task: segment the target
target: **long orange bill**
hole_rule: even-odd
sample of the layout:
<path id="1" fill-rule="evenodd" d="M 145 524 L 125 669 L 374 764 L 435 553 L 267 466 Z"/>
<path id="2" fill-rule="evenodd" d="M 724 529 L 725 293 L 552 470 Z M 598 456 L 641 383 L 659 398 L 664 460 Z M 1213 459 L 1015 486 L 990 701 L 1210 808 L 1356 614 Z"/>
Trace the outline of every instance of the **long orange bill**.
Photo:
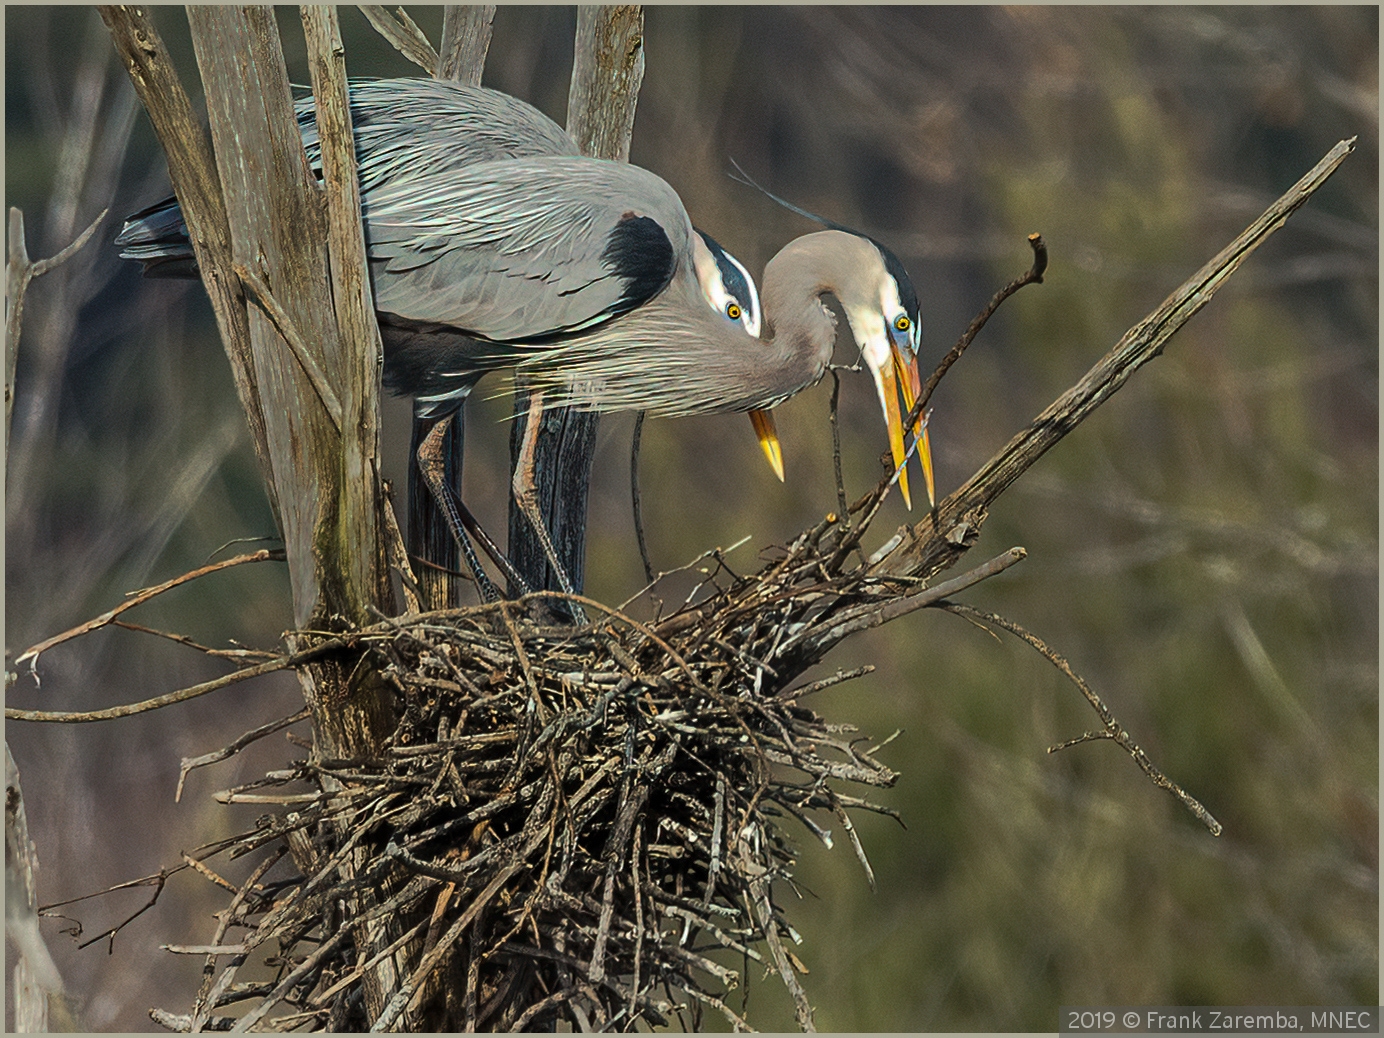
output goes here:
<path id="1" fill-rule="evenodd" d="M 912 508 L 906 463 L 907 457 L 903 424 L 904 416 L 900 410 L 900 381 L 896 376 L 897 359 L 894 364 L 886 365 L 875 372 L 880 384 L 880 390 L 896 477 L 904 501 L 908 509 Z M 904 379 L 903 386 L 909 385 Z"/>
<path id="2" fill-rule="evenodd" d="M 893 349 L 893 364 L 898 382 L 902 390 L 904 414 L 911 412 L 921 392 L 921 379 L 916 357 L 907 351 Z M 918 453 L 926 485 L 930 509 L 935 507 L 935 486 L 932 457 L 926 416 L 920 414 L 917 423 L 909 431 L 918 441 Z M 906 485 L 901 476 L 900 483 L 907 501 Z M 898 421 L 901 427 L 903 418 Z"/>
<path id="3" fill-rule="evenodd" d="M 786 481 L 782 457 L 781 445 L 777 434 L 775 421 L 770 410 L 752 410 L 748 413 L 762 449 L 771 467 L 781 482 Z"/>

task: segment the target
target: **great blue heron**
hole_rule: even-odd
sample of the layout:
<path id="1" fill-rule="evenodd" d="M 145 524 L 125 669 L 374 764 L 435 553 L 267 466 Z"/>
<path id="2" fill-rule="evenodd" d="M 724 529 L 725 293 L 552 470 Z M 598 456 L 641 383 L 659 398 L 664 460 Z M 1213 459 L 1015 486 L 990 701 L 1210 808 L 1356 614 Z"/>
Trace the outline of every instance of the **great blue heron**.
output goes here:
<path id="1" fill-rule="evenodd" d="M 502 92 L 431 79 L 352 80 L 350 98 L 360 186 L 367 210 L 371 194 L 383 189 L 428 191 L 441 177 L 474 163 L 537 156 L 581 157 L 578 146 L 564 130 L 535 107 Z M 498 595 L 479 564 L 461 527 L 469 529 L 513 583 L 523 586 L 523 581 L 443 479 L 442 440 L 483 369 L 457 379 L 447 372 L 413 364 L 416 357 L 390 348 L 395 336 L 386 332 L 385 383 L 392 391 L 415 398 L 415 456 L 418 471 L 445 515 L 485 598 Z M 123 258 L 142 261 L 146 277 L 195 277 L 199 271 L 177 199 L 169 197 L 129 217 L 116 240 Z M 754 280 L 742 264 L 703 231 L 692 240 L 694 270 L 706 304 L 726 320 L 757 336 L 760 329 L 760 303 Z M 304 95 L 295 104 L 295 113 L 311 169 L 321 175 L 321 154 L 312 98 Z M 783 479 L 782 454 L 771 416 L 751 414 L 762 448 L 779 478 Z"/>
<path id="2" fill-rule="evenodd" d="M 763 340 L 727 316 L 702 279 L 725 268 L 725 255 L 695 231 L 678 196 L 664 181 L 640 167 L 571 155 L 556 124 L 536 135 L 496 130 L 477 152 L 447 161 L 449 139 L 462 151 L 473 138 L 451 126 L 437 96 L 483 98 L 493 111 L 522 111 L 522 103 L 495 92 L 424 80 L 358 83 L 352 100 L 361 158 L 362 208 L 375 302 L 386 347 L 386 384 L 414 396 L 416 414 L 453 415 L 484 373 L 512 367 L 535 387 L 531 408 L 541 412 L 545 394 L 568 405 L 604 411 L 643 410 L 659 415 L 766 410 L 821 378 L 835 345 L 835 321 L 821 297 L 835 294 L 876 379 L 898 469 L 904 460 L 900 397 L 908 408 L 916 388 L 917 298 L 896 260 L 865 237 L 833 229 L 801 238 L 785 247 L 764 270 Z M 172 202 L 133 216 L 117 239 L 124 257 L 144 261 L 148 273 L 187 273 L 189 246 Z M 560 581 L 565 581 L 521 464 L 515 474 L 516 497 L 537 530 Z M 390 82 L 402 97 L 433 99 L 414 108 L 361 105 L 368 95 L 390 96 Z M 430 483 L 460 541 L 465 538 L 448 489 Z M 401 125 L 427 144 L 404 160 Z M 764 441 L 773 424 L 766 413 L 756 424 Z"/>

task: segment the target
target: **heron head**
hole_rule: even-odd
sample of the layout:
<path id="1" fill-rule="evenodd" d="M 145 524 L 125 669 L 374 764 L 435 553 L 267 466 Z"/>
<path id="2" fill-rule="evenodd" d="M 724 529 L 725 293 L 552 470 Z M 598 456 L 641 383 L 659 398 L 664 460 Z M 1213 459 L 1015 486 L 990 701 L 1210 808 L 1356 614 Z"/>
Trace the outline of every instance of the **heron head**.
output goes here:
<path id="1" fill-rule="evenodd" d="M 759 337 L 761 326 L 761 311 L 759 295 L 753 279 L 743 265 L 705 232 L 698 230 L 692 241 L 695 273 L 703 295 L 710 306 L 729 321 L 740 325 L 752 336 Z"/>
<path id="2" fill-rule="evenodd" d="M 761 308 L 759 294 L 753 279 L 745 267 L 706 233 L 698 230 L 692 241 L 696 276 L 703 295 L 710 306 L 730 322 L 741 325 L 749 335 L 759 338 L 761 330 Z M 771 467 L 782 483 L 785 478 L 781 446 L 772 412 L 767 410 L 755 410 L 748 413 L 761 447 Z"/>
<path id="3" fill-rule="evenodd" d="M 936 504 L 930 444 L 925 421 L 920 415 L 918 426 L 905 431 L 904 416 L 911 411 L 921 391 L 918 357 L 921 332 L 920 306 L 915 288 L 900 260 L 885 246 L 863 235 L 858 235 L 867 261 L 852 268 L 851 276 L 831 288 L 841 304 L 863 357 L 872 374 L 889 431 L 891 451 L 905 503 L 912 508 L 906 470 L 905 434 L 910 432 L 916 439 L 930 504 Z"/>

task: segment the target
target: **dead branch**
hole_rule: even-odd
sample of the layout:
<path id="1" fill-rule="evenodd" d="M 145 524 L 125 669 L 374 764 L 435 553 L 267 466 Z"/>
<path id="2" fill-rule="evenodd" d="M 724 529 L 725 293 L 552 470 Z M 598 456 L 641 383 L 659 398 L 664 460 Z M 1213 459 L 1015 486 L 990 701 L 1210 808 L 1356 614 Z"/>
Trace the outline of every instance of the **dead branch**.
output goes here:
<path id="1" fill-rule="evenodd" d="M 371 24 L 399 53 L 422 69 L 430 76 L 435 74 L 439 61 L 438 54 L 424 34 L 401 7 L 397 8 L 395 14 L 391 14 L 386 7 L 379 5 L 356 5 Z"/>
<path id="2" fill-rule="evenodd" d="M 72 712 L 28 710 L 5 707 L 6 720 L 54 723 L 85 723 L 123 718 L 187 701 L 249 679 L 278 671 L 294 669 L 347 648 L 348 641 L 340 639 L 330 639 L 312 646 L 261 664 L 241 669 L 230 674 L 136 703 L 92 711 Z"/>
<path id="3" fill-rule="evenodd" d="M 17 665 L 29 662 L 32 673 L 41 654 L 54 646 L 91 632 L 111 623 L 124 612 L 178 586 L 211 573 L 247 563 L 275 560 L 282 561 L 283 551 L 263 549 L 259 551 L 210 564 L 184 574 L 156 586 L 131 593 L 129 598 L 118 606 L 99 616 L 41 642 L 25 650 L 15 661 Z"/>
<path id="4" fill-rule="evenodd" d="M 1167 777 L 1154 765 L 1128 732 L 1115 718 L 1098 694 L 1074 671 L 1067 660 L 1026 629 L 996 614 L 953 602 L 942 602 L 940 608 L 1007 630 L 1031 646 L 1072 681 L 1101 719 L 1103 728 L 1100 732 L 1091 732 L 1048 748 L 1048 752 L 1053 753 L 1084 742 L 1099 740 L 1110 740 L 1123 749 L 1155 784 L 1179 800 L 1215 836 L 1222 835 L 1222 826 L 1200 802 Z"/>
<path id="5" fill-rule="evenodd" d="M 251 743 L 310 717 L 310 712 L 305 708 L 289 716 L 260 726 L 243 734 L 224 748 L 191 758 L 185 756 L 181 761 L 178 781 L 175 796 L 175 802 L 180 802 L 186 778 L 192 770 L 213 764 L 229 758 Z"/>
<path id="6" fill-rule="evenodd" d="M 1123 386 L 1134 372 L 1161 353 L 1169 338 L 1214 297 L 1215 293 L 1251 254 L 1322 186 L 1355 147 L 1355 137 L 1339 142 L 1316 165 L 1225 248 L 1173 292 L 1163 303 L 1127 332 L 1113 348 L 1084 377 L 1047 408 L 956 491 L 940 503 L 935 513 L 915 524 L 880 566 L 891 573 L 926 576 L 952 565 L 975 541 L 992 502 L 1041 456 Z"/>
<path id="7" fill-rule="evenodd" d="M 11 206 L 9 213 L 7 273 L 6 284 L 6 369 L 5 384 L 6 426 L 5 445 L 7 457 L 13 408 L 19 342 L 21 334 L 24 300 L 30 282 L 65 262 L 86 244 L 109 211 L 105 209 L 68 245 L 51 257 L 36 261 L 30 259 L 27 252 L 22 210 Z"/>

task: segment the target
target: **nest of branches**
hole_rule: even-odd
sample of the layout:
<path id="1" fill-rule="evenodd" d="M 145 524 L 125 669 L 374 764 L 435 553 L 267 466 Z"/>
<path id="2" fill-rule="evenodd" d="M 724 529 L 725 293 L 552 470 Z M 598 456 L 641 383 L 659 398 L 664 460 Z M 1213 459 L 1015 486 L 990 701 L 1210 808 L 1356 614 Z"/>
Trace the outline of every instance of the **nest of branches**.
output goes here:
<path id="1" fill-rule="evenodd" d="M 154 885 L 153 905 L 171 872 L 191 867 L 233 893 L 209 944 L 168 950 L 207 956 L 203 982 L 190 1015 L 153 1010 L 153 1019 L 174 1030 L 429 1030 L 444 1022 L 473 1030 L 628 1029 L 677 1023 L 694 1030 L 710 1010 L 740 1029 L 749 1027 L 727 998 L 755 968 L 778 976 L 793 998 L 800 1027 L 813 1026 L 791 945 L 797 936 L 773 894 L 791 886 L 796 837 L 806 832 L 832 844 L 819 819 L 835 817 L 873 882 L 850 811 L 891 812 L 847 788 L 890 786 L 897 777 L 851 727 L 828 724 L 804 703 L 812 694 L 866 672 L 868 667 L 804 683 L 803 675 L 844 638 L 928 606 L 939 606 L 1012 632 L 1070 677 L 1100 718 L 1100 727 L 1050 749 L 1109 739 L 1216 835 L 1222 828 L 1203 806 L 1162 773 L 1065 659 L 1018 625 L 948 598 L 1023 558 L 1017 547 L 945 583 L 927 583 L 973 545 L 990 502 L 1161 349 L 1252 251 L 1319 187 L 1355 145 L 1344 140 L 1237 238 L 1123 337 L 1091 370 L 918 525 L 902 529 L 868 558 L 859 545 L 892 484 L 888 479 L 850 508 L 837 473 L 839 508 L 749 576 L 734 573 L 719 550 L 693 564 L 704 577 L 678 610 L 645 623 L 589 599 L 548 593 L 473 608 L 404 616 L 346 632 L 299 632 L 300 649 L 209 682 L 132 705 L 82 713 L 5 708 L 8 720 L 79 723 L 128 716 L 202 695 L 248 677 L 331 658 L 392 685 L 399 720 L 382 751 L 365 760 L 309 759 L 219 796 L 224 801 L 278 805 L 253 831 L 201 848 L 176 867 L 125 885 Z M 209 571 L 276 556 L 264 551 L 211 565 L 131 596 L 110 612 L 30 648 L 15 660 L 32 668 L 43 651 L 118 620 L 122 612 Z M 943 374 L 1009 293 L 1042 279 L 1046 250 L 1033 235 L 1034 268 L 998 292 L 931 376 L 906 424 L 910 428 Z M 308 716 L 307 710 L 248 732 L 226 748 L 183 763 L 184 774 Z M 204 863 L 220 854 L 261 856 L 243 883 L 231 884 Z M 550 599 L 567 597 L 590 610 L 594 623 L 552 627 Z"/>
<path id="2" fill-rule="evenodd" d="M 215 847 L 234 856 L 269 849 L 250 881 L 237 890 L 208 952 L 207 978 L 191 1016 L 158 1018 L 178 1030 L 229 1027 L 228 1006 L 250 1007 L 239 1029 L 428 1029 L 431 1020 L 451 1019 L 481 1030 L 546 1028 L 562 1019 L 580 1028 L 631 1029 L 638 1025 L 697 1027 L 708 1010 L 745 1029 L 730 997 L 752 969 L 775 973 L 792 993 L 801 1026 L 812 1024 L 791 946 L 798 938 L 774 897 L 775 881 L 792 881 L 796 837 L 808 832 L 830 846 L 833 815 L 874 882 L 849 812 L 891 812 L 858 794 L 897 778 L 852 727 L 825 723 L 805 702 L 811 694 L 867 672 L 868 667 L 799 684 L 802 674 L 849 631 L 890 618 L 881 611 L 921 582 L 874 576 L 855 546 L 887 489 L 883 486 L 854 506 L 855 523 L 832 514 L 749 577 L 734 574 L 718 550 L 697 561 L 703 579 L 677 612 L 647 624 L 585 599 L 594 621 L 579 628 L 546 626 L 535 618 L 541 597 L 399 618 L 339 637 L 354 652 L 367 652 L 398 695 L 400 721 L 382 756 L 372 760 L 308 761 L 220 795 L 224 801 L 278 802 L 291 810 L 262 817 L 260 828 Z M 364 988 L 386 959 L 405 977 L 380 1015 L 368 1018 Z M 240 966 L 256 948 L 274 949 L 272 982 L 236 983 Z M 263 878 L 287 851 L 301 875 L 274 883 Z M 384 949 L 362 962 L 359 947 Z"/>

